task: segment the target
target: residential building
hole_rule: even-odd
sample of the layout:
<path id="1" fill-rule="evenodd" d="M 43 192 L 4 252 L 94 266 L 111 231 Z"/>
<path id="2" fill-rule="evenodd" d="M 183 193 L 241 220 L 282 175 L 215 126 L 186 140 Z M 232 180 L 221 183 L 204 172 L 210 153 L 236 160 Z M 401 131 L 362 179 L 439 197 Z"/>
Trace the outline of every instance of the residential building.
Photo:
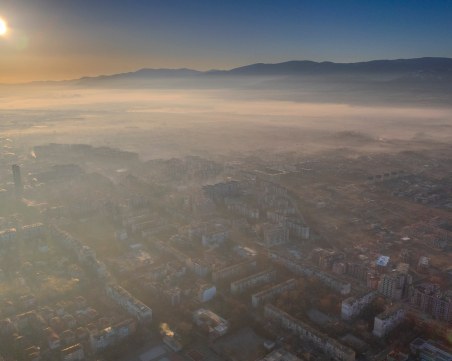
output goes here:
<path id="1" fill-rule="evenodd" d="M 366 285 L 368 289 L 377 290 L 380 280 L 380 278 L 377 272 L 373 270 L 367 273 L 366 281 Z"/>
<path id="2" fill-rule="evenodd" d="M 373 335 L 380 337 L 384 337 L 392 330 L 403 321 L 406 314 L 405 308 L 401 305 L 396 305 L 381 313 L 374 318 L 374 322 Z"/>
<path id="3" fill-rule="evenodd" d="M 269 248 L 274 246 L 283 244 L 289 241 L 289 233 L 288 228 L 283 225 L 277 225 L 266 223 L 261 226 L 260 228 L 262 236 L 260 243 L 265 247 Z"/>
<path id="4" fill-rule="evenodd" d="M 188 257 L 185 259 L 185 263 L 188 269 L 194 273 L 198 276 L 203 278 L 207 276 L 211 271 L 211 265 L 203 259 L 199 258 L 193 259 Z"/>
<path id="5" fill-rule="evenodd" d="M 164 294 L 167 300 L 170 302 L 171 306 L 176 306 L 180 304 L 181 302 L 181 292 L 180 288 L 176 287 L 172 287 L 174 288 L 171 288 L 164 290 Z"/>
<path id="6" fill-rule="evenodd" d="M 412 282 L 412 277 L 407 273 L 402 272 L 394 270 L 389 273 L 385 274 L 381 276 L 378 287 L 378 291 L 388 298 L 392 300 L 400 300 L 406 296 L 407 296 L 408 290 Z"/>
<path id="7" fill-rule="evenodd" d="M 274 270 L 270 269 L 263 271 L 238 280 L 231 283 L 230 290 L 232 294 L 239 294 L 244 292 L 250 288 L 259 286 L 270 282 L 274 277 L 276 273 Z"/>
<path id="8" fill-rule="evenodd" d="M 261 359 L 258 361 L 302 361 L 302 360 L 283 348 L 281 348 L 271 352 Z"/>
<path id="9" fill-rule="evenodd" d="M 41 359 L 41 354 L 40 347 L 36 346 L 32 346 L 25 349 L 26 360 L 31 361 L 40 361 Z M 0 361 L 4 361 L 4 360 L 0 355 Z"/>
<path id="10" fill-rule="evenodd" d="M 83 347 L 80 343 L 73 345 L 62 350 L 61 351 L 61 356 L 63 361 L 75 361 L 84 360 L 85 357 Z"/>
<path id="11" fill-rule="evenodd" d="M 296 288 L 297 284 L 296 279 L 290 279 L 286 281 L 273 286 L 252 295 L 251 299 L 253 307 L 258 307 L 268 302 L 269 302 L 277 296 L 285 292 Z"/>
<path id="12" fill-rule="evenodd" d="M 141 322 L 151 322 L 152 318 L 152 310 L 147 306 L 130 294 L 130 293 L 120 286 L 115 284 L 110 284 L 106 286 L 106 294 L 110 297 L 121 306 L 130 314 L 134 317 Z"/>
<path id="13" fill-rule="evenodd" d="M 229 323 L 224 319 L 218 315 L 211 311 L 206 309 L 201 308 L 197 310 L 193 313 L 193 320 L 196 325 L 206 330 L 210 337 L 214 338 L 219 337 L 225 335 L 228 331 L 229 327 Z"/>
<path id="14" fill-rule="evenodd" d="M 408 361 L 409 357 L 409 355 L 401 352 L 400 351 L 392 350 L 391 353 L 390 351 L 386 357 L 386 361 Z"/>
<path id="15" fill-rule="evenodd" d="M 287 219 L 285 223 L 289 231 L 289 235 L 291 238 L 300 239 L 306 240 L 310 238 L 310 228 L 300 220 L 301 219 L 291 217 Z"/>
<path id="16" fill-rule="evenodd" d="M 64 330 L 61 334 L 61 339 L 63 344 L 67 346 L 73 344 L 76 340 L 76 335 L 74 331 L 67 329 L 68 330 Z"/>
<path id="17" fill-rule="evenodd" d="M 223 268 L 217 269 L 212 271 L 212 281 L 215 282 L 236 277 L 241 275 L 254 269 L 257 265 L 256 260 L 252 259 L 253 260 L 248 260 L 240 263 L 231 265 Z"/>
<path id="18" fill-rule="evenodd" d="M 320 350 L 332 358 L 338 361 L 355 361 L 355 351 L 352 349 L 340 343 L 334 339 L 310 326 L 302 321 L 297 319 L 280 309 L 268 303 L 265 307 L 265 317 L 274 321 L 277 321 L 282 327 L 291 331 L 303 339 L 312 343 Z"/>
<path id="19" fill-rule="evenodd" d="M 197 297 L 198 301 L 203 302 L 201 303 L 207 302 L 211 300 L 215 297 L 216 293 L 216 288 L 214 285 L 210 284 L 201 284 L 199 288 L 197 293 Z"/>
<path id="20" fill-rule="evenodd" d="M 332 275 L 319 269 L 316 267 L 304 264 L 303 261 L 286 256 L 281 255 L 276 252 L 270 252 L 269 255 L 271 260 L 275 263 L 284 266 L 292 272 L 298 275 L 305 276 L 315 276 L 323 283 L 328 287 L 332 289 L 337 292 L 339 292 L 343 295 L 348 295 L 351 291 L 351 283 L 341 277 L 334 275 Z"/>
<path id="21" fill-rule="evenodd" d="M 94 329 L 90 331 L 90 344 L 91 348 L 94 352 L 98 352 L 105 349 L 110 346 L 114 344 L 116 340 L 116 336 L 114 331 L 112 327 L 108 327 L 101 330 Z"/>
<path id="22" fill-rule="evenodd" d="M 226 241 L 229 237 L 229 230 L 222 224 L 214 224 L 205 227 L 201 233 L 201 242 L 204 247 L 210 246 L 218 246 Z"/>
<path id="23" fill-rule="evenodd" d="M 156 245 L 158 248 L 160 250 L 168 253 L 174 257 L 180 262 L 186 265 L 187 268 L 198 276 L 203 278 L 207 276 L 211 271 L 211 265 L 203 259 L 199 258 L 192 258 L 175 248 L 162 242 L 157 242 Z"/>
<path id="24" fill-rule="evenodd" d="M 413 288 L 410 299 L 410 303 L 414 306 L 437 319 L 448 322 L 452 322 L 452 291 L 448 291 L 442 292 L 438 284 L 424 283 Z"/>
<path id="25" fill-rule="evenodd" d="M 420 256 L 418 262 L 417 266 L 417 270 L 422 273 L 426 273 L 427 272 L 429 268 L 430 260 L 428 257 L 424 256 Z"/>
<path id="26" fill-rule="evenodd" d="M 42 223 L 36 223 L 32 224 L 23 226 L 21 231 L 24 236 L 24 237 L 28 238 L 35 237 L 39 237 L 43 236 L 46 230 L 46 226 Z"/>
<path id="27" fill-rule="evenodd" d="M 266 216 L 268 220 L 274 223 L 279 224 L 283 224 L 287 222 L 288 216 L 285 214 L 277 210 L 269 210 L 266 212 Z"/>
<path id="28" fill-rule="evenodd" d="M 95 327 L 92 328 L 89 333 L 91 338 L 89 338 L 91 347 L 94 352 L 97 352 L 102 350 L 113 345 L 126 337 L 130 336 L 132 334 L 136 331 L 136 325 L 135 321 L 131 319 L 127 319 L 112 326 L 109 326 L 99 330 Z"/>
<path id="29" fill-rule="evenodd" d="M 419 361 L 452 361 L 452 351 L 444 346 L 437 343 L 431 340 L 426 341 L 420 338 L 416 338 L 410 345 L 410 349 L 412 353 L 416 356 Z"/>
<path id="30" fill-rule="evenodd" d="M 331 269 L 333 273 L 341 275 L 345 274 L 347 268 L 345 262 L 334 262 Z"/>
<path id="31" fill-rule="evenodd" d="M 204 194 L 216 201 L 222 200 L 226 197 L 235 197 L 240 195 L 240 191 L 239 182 L 234 180 L 229 180 L 231 181 L 217 183 L 212 185 L 206 185 L 202 187 Z"/>
<path id="32" fill-rule="evenodd" d="M 356 317 L 375 299 L 378 294 L 375 290 L 371 292 L 366 292 L 360 296 L 354 297 L 350 297 L 342 301 L 341 308 L 341 315 L 342 319 L 347 321 L 351 320 Z"/>
<path id="33" fill-rule="evenodd" d="M 47 335 L 47 339 L 48 345 L 51 350 L 53 350 L 57 349 L 61 347 L 61 340 L 59 336 L 49 327 L 46 329 Z"/>
<path id="34" fill-rule="evenodd" d="M 362 281 L 366 281 L 369 270 L 369 269 L 368 265 L 364 262 L 357 261 L 353 262 L 347 262 L 346 265 L 346 274 L 352 277 Z"/>
<path id="35" fill-rule="evenodd" d="M 10 228 L 8 229 L 7 229 L 0 231 L 0 245 L 3 245 L 15 239 L 17 234 L 17 232 L 15 228 Z"/>
<path id="36" fill-rule="evenodd" d="M 224 200 L 228 210 L 246 218 L 250 219 L 255 220 L 259 219 L 260 213 L 259 208 L 250 205 L 234 198 L 231 199 L 227 198 Z"/>
<path id="37" fill-rule="evenodd" d="M 240 256 L 244 258 L 249 258 L 254 257 L 257 255 L 257 251 L 256 250 L 251 248 L 238 245 L 234 247 L 234 251 Z"/>

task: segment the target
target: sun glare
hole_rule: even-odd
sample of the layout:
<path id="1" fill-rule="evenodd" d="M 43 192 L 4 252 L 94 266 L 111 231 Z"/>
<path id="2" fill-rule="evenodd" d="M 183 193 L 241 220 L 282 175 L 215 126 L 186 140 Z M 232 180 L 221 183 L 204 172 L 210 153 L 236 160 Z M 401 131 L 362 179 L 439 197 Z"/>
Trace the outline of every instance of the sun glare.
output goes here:
<path id="1" fill-rule="evenodd" d="M 7 25 L 5 21 L 4 20 L 0 18 L 0 35 L 2 36 L 6 34 L 8 29 L 7 30 Z"/>

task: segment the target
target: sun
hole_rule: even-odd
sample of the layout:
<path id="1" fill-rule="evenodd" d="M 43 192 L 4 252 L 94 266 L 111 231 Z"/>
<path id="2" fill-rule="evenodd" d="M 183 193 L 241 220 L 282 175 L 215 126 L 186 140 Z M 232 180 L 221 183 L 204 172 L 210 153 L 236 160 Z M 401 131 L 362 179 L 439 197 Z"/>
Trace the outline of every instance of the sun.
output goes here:
<path id="1" fill-rule="evenodd" d="M 6 21 L 1 18 L 0 19 L 0 36 L 2 36 L 6 34 L 8 30 L 7 24 Z"/>

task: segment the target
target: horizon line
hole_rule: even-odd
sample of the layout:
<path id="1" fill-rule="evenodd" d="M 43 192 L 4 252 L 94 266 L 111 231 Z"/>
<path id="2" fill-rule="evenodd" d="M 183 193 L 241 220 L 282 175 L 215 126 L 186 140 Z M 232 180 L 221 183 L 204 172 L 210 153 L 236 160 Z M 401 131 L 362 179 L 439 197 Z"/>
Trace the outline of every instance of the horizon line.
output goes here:
<path id="1" fill-rule="evenodd" d="M 15 85 L 29 85 L 41 83 L 63 83 L 76 81 L 86 79 L 93 79 L 118 75 L 134 74 L 134 73 L 145 70 L 167 70 L 171 71 L 186 70 L 200 73 L 219 72 L 226 72 L 254 65 L 274 65 L 295 62 L 308 62 L 321 64 L 325 63 L 342 64 L 349 64 L 366 63 L 382 61 L 416 60 L 425 59 L 445 59 L 452 60 L 452 57 L 432 56 L 421 56 L 421 57 L 385 59 L 383 58 L 359 61 L 346 62 L 338 61 L 332 61 L 328 60 L 318 61 L 306 59 L 295 59 L 276 62 L 256 62 L 225 69 L 219 69 L 213 68 L 206 70 L 202 70 L 193 68 L 181 67 L 175 68 L 153 67 L 144 67 L 133 70 L 116 72 L 115 73 L 81 76 L 77 78 L 54 80 L 35 80 L 23 82 L 0 83 L 0 86 Z"/>

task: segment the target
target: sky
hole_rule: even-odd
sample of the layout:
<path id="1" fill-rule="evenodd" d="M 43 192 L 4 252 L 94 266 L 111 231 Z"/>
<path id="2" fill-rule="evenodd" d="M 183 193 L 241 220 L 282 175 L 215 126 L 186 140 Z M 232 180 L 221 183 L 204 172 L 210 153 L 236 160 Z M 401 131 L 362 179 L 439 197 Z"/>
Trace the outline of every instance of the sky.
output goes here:
<path id="1" fill-rule="evenodd" d="M 303 60 L 348 62 L 430 56 L 441 57 L 452 57 L 452 0 L 446 0 L 264 0 L 27 0 L 0 0 L 0 17 L 8 23 L 7 36 L 0 36 L 0 83 L 11 83 L 38 80 L 60 80 L 137 70 L 141 68 L 161 68 L 226 69 L 258 62 L 272 63 L 290 60 Z"/>

